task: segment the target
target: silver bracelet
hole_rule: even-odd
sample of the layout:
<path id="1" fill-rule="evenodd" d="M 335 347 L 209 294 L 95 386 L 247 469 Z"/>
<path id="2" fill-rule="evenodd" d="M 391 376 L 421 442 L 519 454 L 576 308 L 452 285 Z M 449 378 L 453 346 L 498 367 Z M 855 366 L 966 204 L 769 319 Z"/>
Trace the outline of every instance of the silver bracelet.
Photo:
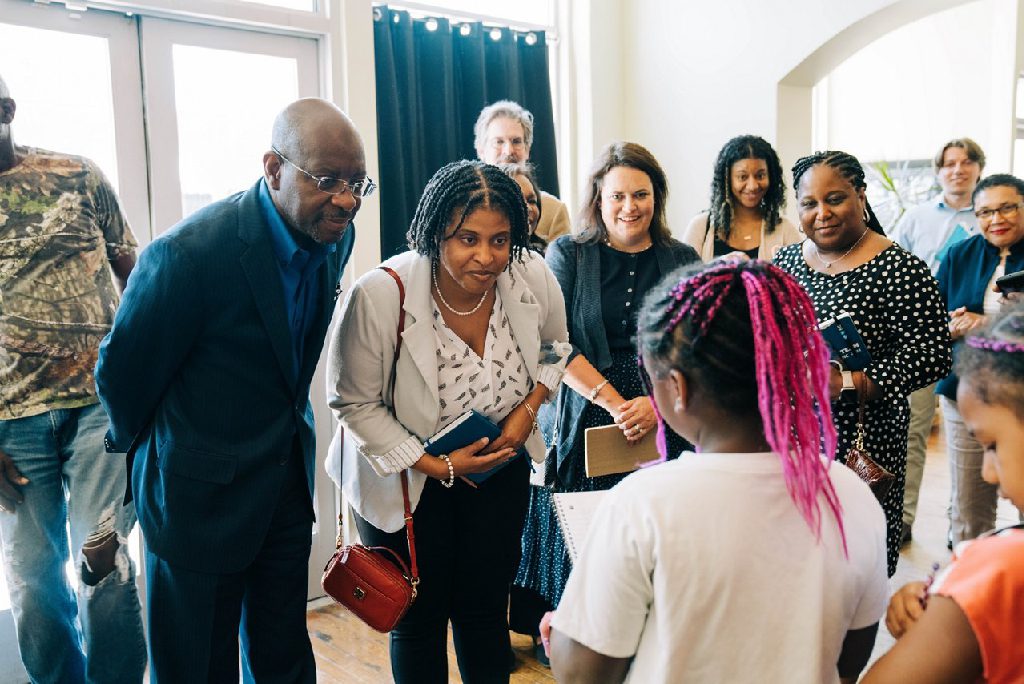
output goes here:
<path id="1" fill-rule="evenodd" d="M 442 454 L 438 457 L 444 460 L 447 465 L 449 476 L 447 480 L 441 480 L 441 484 L 446 488 L 450 488 L 454 486 L 455 482 L 455 478 L 454 467 L 448 454 Z"/>
<path id="2" fill-rule="evenodd" d="M 588 399 L 590 403 L 593 403 L 596 399 L 600 392 L 609 382 L 607 379 L 605 379 L 591 390 Z"/>
<path id="3" fill-rule="evenodd" d="M 537 415 L 533 409 L 528 403 L 524 401 L 523 405 L 526 409 L 531 417 L 532 421 L 532 431 L 536 431 L 537 427 Z"/>

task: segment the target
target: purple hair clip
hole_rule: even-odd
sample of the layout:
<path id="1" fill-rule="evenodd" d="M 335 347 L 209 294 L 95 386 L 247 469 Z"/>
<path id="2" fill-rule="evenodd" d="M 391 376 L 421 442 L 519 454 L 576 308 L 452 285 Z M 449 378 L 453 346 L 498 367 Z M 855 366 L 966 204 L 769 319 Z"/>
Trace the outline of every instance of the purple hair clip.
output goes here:
<path id="1" fill-rule="evenodd" d="M 1022 344 L 976 336 L 967 337 L 966 341 L 969 346 L 974 348 L 988 351 L 1010 353 L 1024 353 L 1024 344 Z"/>

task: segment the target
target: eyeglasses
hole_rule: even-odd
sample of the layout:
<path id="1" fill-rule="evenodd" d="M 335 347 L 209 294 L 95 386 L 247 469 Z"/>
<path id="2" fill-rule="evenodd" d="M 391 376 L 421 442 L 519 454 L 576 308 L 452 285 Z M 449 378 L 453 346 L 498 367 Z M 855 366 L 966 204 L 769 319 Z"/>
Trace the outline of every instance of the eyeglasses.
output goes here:
<path id="1" fill-rule="evenodd" d="M 357 181 L 352 181 L 326 176 L 315 176 L 293 162 L 280 152 L 276 147 L 272 146 L 272 151 L 279 157 L 305 175 L 316 182 L 318 190 L 333 195 L 340 195 L 349 190 L 354 197 L 366 197 L 372 194 L 377 187 L 376 183 L 368 177 Z"/>
<path id="2" fill-rule="evenodd" d="M 982 209 L 974 212 L 979 221 L 991 221 L 996 213 L 1005 219 L 1009 220 L 1017 215 L 1021 207 L 1021 203 L 1007 204 L 995 209 Z"/>

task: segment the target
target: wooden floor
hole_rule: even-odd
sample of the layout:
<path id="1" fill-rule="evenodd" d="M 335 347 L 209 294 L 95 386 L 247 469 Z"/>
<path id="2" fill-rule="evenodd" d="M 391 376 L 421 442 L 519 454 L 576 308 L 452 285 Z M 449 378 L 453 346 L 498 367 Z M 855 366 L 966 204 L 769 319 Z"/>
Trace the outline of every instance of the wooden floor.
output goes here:
<path id="1" fill-rule="evenodd" d="M 338 605 L 322 602 L 322 606 L 312 608 L 308 615 L 308 624 L 315 654 L 320 682 L 373 684 L 391 682 L 388 658 L 387 637 L 372 631 Z M 890 583 L 893 590 L 907 582 L 926 578 L 933 562 L 947 563 L 951 554 L 946 550 L 947 515 L 946 511 L 949 493 L 949 475 L 943 440 L 937 429 L 930 440 L 917 517 L 913 530 L 913 543 L 902 552 L 896 573 Z M 522 684 L 554 681 L 548 669 L 540 665 L 533 657 L 530 639 L 513 634 L 513 645 L 518 661 L 511 678 L 512 684 Z M 890 648 L 893 641 L 882 623 L 872 661 Z M 1000 500 L 999 517 L 1000 524 L 1011 524 L 1016 521 L 1016 511 L 1004 500 Z M 449 639 L 449 683 L 460 682 L 453 649 Z"/>

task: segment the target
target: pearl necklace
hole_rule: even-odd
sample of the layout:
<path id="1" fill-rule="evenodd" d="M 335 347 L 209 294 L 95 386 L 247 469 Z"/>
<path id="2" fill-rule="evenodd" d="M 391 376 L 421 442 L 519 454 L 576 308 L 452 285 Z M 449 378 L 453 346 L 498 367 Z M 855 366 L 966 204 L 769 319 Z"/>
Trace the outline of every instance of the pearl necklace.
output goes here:
<path id="1" fill-rule="evenodd" d="M 453 314 L 459 316 L 468 316 L 474 314 L 481 308 L 490 290 L 485 291 L 478 303 L 470 311 L 459 311 L 452 307 L 444 298 L 439 286 L 437 278 L 437 264 L 432 269 L 432 275 L 433 283 L 439 298 L 444 307 Z"/>
<path id="2" fill-rule="evenodd" d="M 841 256 L 831 261 L 826 261 L 821 255 L 821 253 L 816 244 L 812 242 L 813 247 L 814 246 L 816 258 L 824 265 L 827 270 L 831 270 L 832 266 L 847 257 L 861 242 L 869 231 L 869 228 L 865 228 L 861 235 L 849 249 Z"/>

